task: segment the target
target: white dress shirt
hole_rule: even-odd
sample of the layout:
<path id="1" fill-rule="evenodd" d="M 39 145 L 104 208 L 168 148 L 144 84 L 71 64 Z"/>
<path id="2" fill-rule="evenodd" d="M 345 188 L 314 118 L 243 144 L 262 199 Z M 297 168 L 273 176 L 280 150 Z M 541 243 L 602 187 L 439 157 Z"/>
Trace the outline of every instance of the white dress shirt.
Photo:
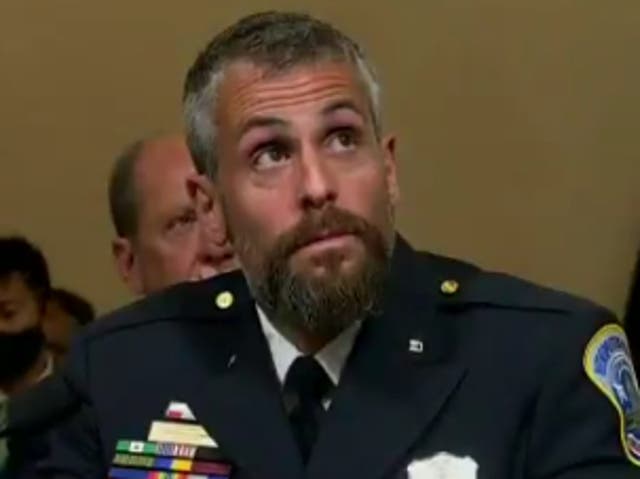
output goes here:
<path id="1" fill-rule="evenodd" d="M 338 385 L 344 366 L 361 326 L 361 321 L 356 321 L 313 356 L 324 369 L 334 385 Z M 304 354 L 274 327 L 260 307 L 256 306 L 261 325 L 271 353 L 279 381 L 283 385 L 288 370 L 296 359 Z"/>

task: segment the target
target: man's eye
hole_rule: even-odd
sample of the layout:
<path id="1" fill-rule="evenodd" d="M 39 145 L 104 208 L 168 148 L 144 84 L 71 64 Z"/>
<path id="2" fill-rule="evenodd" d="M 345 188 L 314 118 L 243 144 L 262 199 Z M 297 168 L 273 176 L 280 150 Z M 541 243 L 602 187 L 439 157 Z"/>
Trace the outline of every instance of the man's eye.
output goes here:
<path id="1" fill-rule="evenodd" d="M 339 153 L 353 150 L 358 144 L 358 140 L 356 132 L 351 129 L 345 128 L 336 131 L 332 133 L 330 137 L 328 142 L 328 146 L 331 151 Z"/>
<path id="2" fill-rule="evenodd" d="M 168 230 L 175 230 L 184 229 L 190 227 L 197 219 L 195 211 L 193 212 L 186 213 L 170 221 Z"/>
<path id="3" fill-rule="evenodd" d="M 256 154 L 253 157 L 253 164 L 256 169 L 261 170 L 265 170 L 278 167 L 290 159 L 290 153 L 284 146 L 276 144 L 272 144 L 258 150 Z"/>

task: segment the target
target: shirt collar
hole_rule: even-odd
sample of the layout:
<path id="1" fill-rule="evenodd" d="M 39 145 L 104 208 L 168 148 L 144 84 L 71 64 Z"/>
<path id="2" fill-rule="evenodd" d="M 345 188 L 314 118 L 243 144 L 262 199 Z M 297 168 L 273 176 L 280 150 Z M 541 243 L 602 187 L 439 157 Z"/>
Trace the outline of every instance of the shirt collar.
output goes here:
<path id="1" fill-rule="evenodd" d="M 361 326 L 361 321 L 356 321 L 318 352 L 314 356 L 324 369 L 334 385 L 338 384 L 347 359 Z M 269 347 L 279 381 L 283 384 L 287 373 L 292 364 L 298 357 L 304 354 L 275 328 L 261 308 L 256 305 L 257 312 L 260 320 L 261 326 Z"/>
<path id="2" fill-rule="evenodd" d="M 52 375 L 54 371 L 54 362 L 53 357 L 51 353 L 47 351 L 46 354 L 46 363 L 45 368 L 38 378 L 36 382 L 39 382 Z"/>

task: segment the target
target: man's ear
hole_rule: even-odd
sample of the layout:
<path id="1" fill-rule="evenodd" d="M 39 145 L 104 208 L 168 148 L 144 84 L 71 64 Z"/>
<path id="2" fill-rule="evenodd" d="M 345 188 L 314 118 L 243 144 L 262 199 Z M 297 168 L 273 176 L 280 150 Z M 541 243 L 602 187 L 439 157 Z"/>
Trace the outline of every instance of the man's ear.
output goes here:
<path id="1" fill-rule="evenodd" d="M 395 205 L 399 202 L 400 194 L 397 173 L 396 144 L 396 139 L 395 135 L 388 135 L 382 138 L 381 143 L 386 171 L 386 179 L 389 195 L 393 205 Z"/>
<path id="2" fill-rule="evenodd" d="M 191 175 L 187 180 L 187 187 L 189 195 L 193 202 L 199 221 L 209 240 L 218 245 L 227 245 L 229 240 L 227 236 L 226 222 L 223 213 L 219 196 L 213 183 L 207 175 Z"/>
<path id="3" fill-rule="evenodd" d="M 130 239 L 118 237 L 112 241 L 112 254 L 117 271 L 120 277 L 130 290 L 136 294 L 142 294 L 142 282 L 132 244 Z"/>
<path id="4" fill-rule="evenodd" d="M 194 174 L 187 176 L 187 190 L 190 198 L 195 202 L 201 206 L 211 208 L 216 203 L 217 195 L 215 187 L 213 183 L 206 174 Z"/>

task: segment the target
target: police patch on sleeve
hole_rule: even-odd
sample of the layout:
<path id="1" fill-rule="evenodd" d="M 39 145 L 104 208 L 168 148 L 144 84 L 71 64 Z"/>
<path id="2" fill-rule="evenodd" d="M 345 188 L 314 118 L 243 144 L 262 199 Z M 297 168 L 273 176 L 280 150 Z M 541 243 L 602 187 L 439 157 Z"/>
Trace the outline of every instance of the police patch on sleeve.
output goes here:
<path id="1" fill-rule="evenodd" d="M 600 329 L 593 337 L 587 345 L 584 356 L 584 367 L 587 374 L 594 383 L 608 398 L 619 413 L 621 424 L 621 440 L 626 454 L 631 462 L 640 466 L 640 392 L 626 336 L 624 330 L 618 325 L 611 324 Z"/>

